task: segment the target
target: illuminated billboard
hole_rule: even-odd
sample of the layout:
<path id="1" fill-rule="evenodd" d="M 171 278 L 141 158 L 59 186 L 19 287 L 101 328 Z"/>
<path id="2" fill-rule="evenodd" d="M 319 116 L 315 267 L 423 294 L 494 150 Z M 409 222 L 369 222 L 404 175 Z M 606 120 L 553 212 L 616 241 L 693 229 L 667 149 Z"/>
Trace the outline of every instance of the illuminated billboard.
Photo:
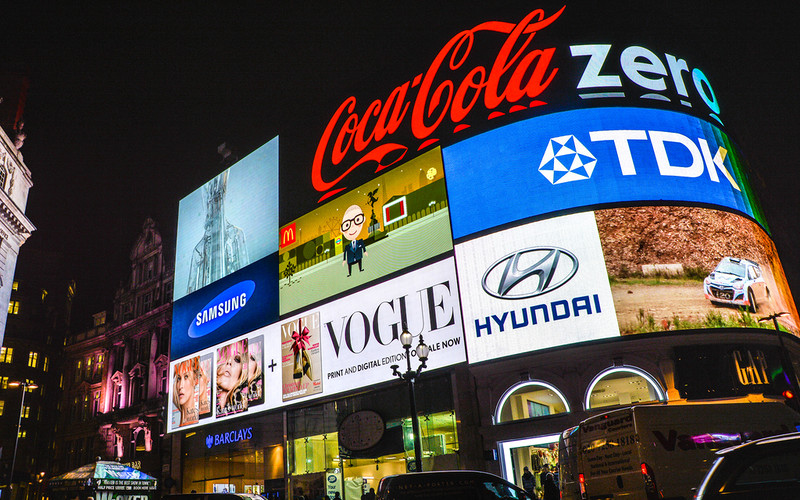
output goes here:
<path id="1" fill-rule="evenodd" d="M 554 346 L 619 335 L 619 331 L 596 224 L 591 212 L 555 218 L 503 231 L 456 245 L 456 254 L 469 362 L 476 362 Z"/>
<path id="2" fill-rule="evenodd" d="M 759 327 L 758 318 L 778 312 L 788 312 L 778 320 L 782 329 L 798 332 L 798 314 L 772 241 L 758 224 L 738 214 L 698 207 L 666 206 L 637 206 L 584 212 L 532 222 L 455 245 L 469 362 L 478 362 L 540 349 L 613 336 L 689 329 Z"/>
<path id="3" fill-rule="evenodd" d="M 460 238 L 504 224 L 580 207 L 596 207 L 608 204 L 650 202 L 694 203 L 730 209 L 750 216 L 767 228 L 762 211 L 751 188 L 741 155 L 726 134 L 710 123 L 691 116 L 670 111 L 635 108 L 598 108 L 562 112 L 523 121 L 494 130 L 445 148 L 443 152 L 454 239 Z M 491 203 L 475 203 L 487 197 L 491 197 Z"/>
<path id="4" fill-rule="evenodd" d="M 179 206 L 173 300 L 177 300 L 277 251 L 277 241 L 275 236 L 278 214 L 278 138 L 276 137 L 233 165 L 181 200 Z"/>
<path id="5" fill-rule="evenodd" d="M 179 208 L 176 255 L 171 346 L 171 357 L 179 358 L 255 329 L 276 320 L 278 315 L 278 298 L 277 294 L 278 140 L 277 136 L 181 200 Z"/>
<path id="6" fill-rule="evenodd" d="M 272 409 L 299 402 L 365 387 L 393 380 L 391 365 L 405 365 L 404 351 L 398 339 L 405 326 L 417 338 L 422 337 L 432 351 L 427 363 L 430 370 L 465 362 L 466 357 L 454 260 L 450 257 L 345 297 L 234 338 L 227 339 L 193 354 L 172 361 L 168 430 L 173 431 Z M 199 408 L 210 408 L 211 413 L 205 414 Z"/>
<path id="7" fill-rule="evenodd" d="M 437 148 L 378 177 L 373 181 L 345 194 L 314 211 L 282 227 L 279 233 L 280 313 L 286 314 L 376 280 L 452 250 L 449 213 L 441 157 L 441 150 Z"/>

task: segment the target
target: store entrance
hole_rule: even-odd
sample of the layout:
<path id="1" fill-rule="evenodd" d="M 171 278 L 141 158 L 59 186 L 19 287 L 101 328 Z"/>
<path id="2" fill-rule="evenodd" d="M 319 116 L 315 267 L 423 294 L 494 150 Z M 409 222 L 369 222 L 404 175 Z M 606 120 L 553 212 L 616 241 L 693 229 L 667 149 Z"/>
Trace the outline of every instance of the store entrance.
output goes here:
<path id="1" fill-rule="evenodd" d="M 534 476 L 535 484 L 534 492 L 537 498 L 542 498 L 541 481 L 539 475 L 543 465 L 548 464 L 557 474 L 558 468 L 558 434 L 554 434 L 498 443 L 501 460 L 501 465 L 504 478 L 520 487 L 523 487 L 522 475 L 526 466 Z"/>

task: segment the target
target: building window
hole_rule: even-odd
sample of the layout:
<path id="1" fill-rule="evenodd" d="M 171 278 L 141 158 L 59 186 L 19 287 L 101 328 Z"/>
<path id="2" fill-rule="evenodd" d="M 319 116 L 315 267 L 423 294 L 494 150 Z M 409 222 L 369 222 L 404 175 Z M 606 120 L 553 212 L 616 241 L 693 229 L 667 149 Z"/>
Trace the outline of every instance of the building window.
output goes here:
<path id="1" fill-rule="evenodd" d="M 38 365 L 38 353 L 36 352 L 31 351 L 29 354 L 28 366 L 31 367 L 36 368 Z"/>
<path id="2" fill-rule="evenodd" d="M 9 347 L 2 347 L 0 350 L 0 363 L 11 363 L 13 356 L 13 348 Z"/>
<path id="3" fill-rule="evenodd" d="M 152 307 L 152 293 L 148 293 L 144 295 L 143 304 L 143 313 L 150 311 Z"/>
<path id="4" fill-rule="evenodd" d="M 120 408 L 122 403 L 122 387 L 121 383 L 115 383 L 114 390 L 114 397 L 113 404 L 114 408 Z"/>
<path id="5" fill-rule="evenodd" d="M 17 315 L 18 315 L 19 311 L 20 304 L 19 301 L 11 300 L 9 303 L 8 310 L 8 314 Z"/>
<path id="6" fill-rule="evenodd" d="M 541 381 L 525 381 L 517 384 L 508 389 L 504 395 L 500 398 L 495 415 L 495 423 L 499 423 L 570 412 L 570 408 L 563 394 L 556 388 L 548 383 Z"/>
<path id="7" fill-rule="evenodd" d="M 4 400 L 0 400 L 0 416 L 4 415 L 3 414 L 4 406 Z"/>
<path id="8" fill-rule="evenodd" d="M 17 291 L 19 286 L 19 285 L 18 281 L 13 281 L 12 286 L 12 291 Z"/>
<path id="9" fill-rule="evenodd" d="M 75 382 L 79 381 L 81 377 L 83 364 L 82 360 L 78 360 L 76 363 L 75 378 Z"/>
<path id="10" fill-rule="evenodd" d="M 167 394 L 168 390 L 168 367 L 163 367 L 161 371 L 160 383 L 159 385 L 161 394 Z"/>
<path id="11" fill-rule="evenodd" d="M 30 414 L 30 406 L 24 406 L 21 412 L 21 417 L 19 418 L 29 418 Z"/>
<path id="12" fill-rule="evenodd" d="M 615 406 L 660 401 L 666 401 L 665 392 L 653 376 L 641 369 L 631 366 L 616 366 L 603 371 L 594 377 L 586 393 L 585 406 L 587 410 Z"/>
<path id="13" fill-rule="evenodd" d="M 1 377 L 0 378 L 0 389 L 7 389 L 8 387 L 9 377 L 5 376 Z"/>
<path id="14" fill-rule="evenodd" d="M 47 372 L 49 369 L 49 358 L 46 356 L 44 356 L 43 359 L 43 363 L 42 368 L 44 372 Z"/>
<path id="15" fill-rule="evenodd" d="M 93 396 L 92 411 L 92 415 L 95 416 L 99 414 L 100 412 L 100 405 L 101 391 L 95 391 Z"/>

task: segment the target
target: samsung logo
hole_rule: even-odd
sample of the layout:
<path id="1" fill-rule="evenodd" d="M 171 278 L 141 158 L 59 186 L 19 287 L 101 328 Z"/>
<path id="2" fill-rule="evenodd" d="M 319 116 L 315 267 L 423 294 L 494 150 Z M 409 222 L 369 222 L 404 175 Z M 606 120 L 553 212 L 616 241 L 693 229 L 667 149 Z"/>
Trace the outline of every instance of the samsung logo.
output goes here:
<path id="1" fill-rule="evenodd" d="M 196 314 L 195 319 L 189 328 L 188 333 L 189 338 L 199 338 L 212 332 L 234 317 L 247 303 L 252 296 L 255 289 L 255 282 L 248 280 L 235 284 L 215 297 Z"/>

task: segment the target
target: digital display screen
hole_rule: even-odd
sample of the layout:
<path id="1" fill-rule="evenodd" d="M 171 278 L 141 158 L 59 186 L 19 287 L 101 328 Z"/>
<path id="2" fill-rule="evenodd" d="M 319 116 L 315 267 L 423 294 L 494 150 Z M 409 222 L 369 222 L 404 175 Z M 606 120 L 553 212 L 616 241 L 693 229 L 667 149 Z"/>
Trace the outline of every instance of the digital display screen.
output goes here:
<path id="1" fill-rule="evenodd" d="M 395 379 L 391 365 L 405 365 L 404 352 L 398 338 L 404 327 L 414 336 L 414 348 L 421 336 L 434 354 L 426 363 L 430 370 L 465 362 L 466 358 L 454 259 L 450 257 L 403 275 L 246 334 L 225 340 L 171 363 L 169 432 L 221 421 L 241 415 L 270 410 L 292 403 L 358 389 Z M 204 415 L 202 408 L 211 408 L 212 414 Z"/>
<path id="2" fill-rule="evenodd" d="M 497 226 L 561 211 L 585 207 L 594 208 L 613 203 L 664 202 L 696 203 L 728 209 L 748 215 L 768 230 L 762 211 L 750 186 L 744 163 L 737 149 L 726 134 L 713 125 L 698 118 L 671 111 L 635 108 L 598 108 L 562 112 L 526 120 L 491 131 L 445 148 L 443 154 L 454 239 L 459 239 Z M 491 192 L 491 203 L 475 203 L 487 198 L 487 185 Z"/>
<path id="3" fill-rule="evenodd" d="M 464 326 L 469 362 L 477 362 L 534 350 L 607 337 L 665 331 L 713 328 L 773 328 L 772 322 L 759 323 L 757 319 L 780 311 L 789 313 L 778 319 L 781 328 L 791 331 L 799 329 L 797 311 L 774 246 L 764 230 L 752 220 L 733 213 L 698 207 L 668 206 L 641 206 L 599 210 L 552 218 L 504 230 L 457 244 L 455 249 L 465 322 Z"/>
<path id="4" fill-rule="evenodd" d="M 278 250 L 275 235 L 278 224 L 278 139 L 277 136 L 181 200 L 179 206 L 173 300 L 178 300 Z"/>
<path id="5" fill-rule="evenodd" d="M 343 195 L 280 229 L 279 271 L 280 275 L 280 313 L 284 315 L 324 299 L 371 282 L 390 274 L 452 250 L 449 212 L 440 149 L 436 148 L 406 163 Z"/>

